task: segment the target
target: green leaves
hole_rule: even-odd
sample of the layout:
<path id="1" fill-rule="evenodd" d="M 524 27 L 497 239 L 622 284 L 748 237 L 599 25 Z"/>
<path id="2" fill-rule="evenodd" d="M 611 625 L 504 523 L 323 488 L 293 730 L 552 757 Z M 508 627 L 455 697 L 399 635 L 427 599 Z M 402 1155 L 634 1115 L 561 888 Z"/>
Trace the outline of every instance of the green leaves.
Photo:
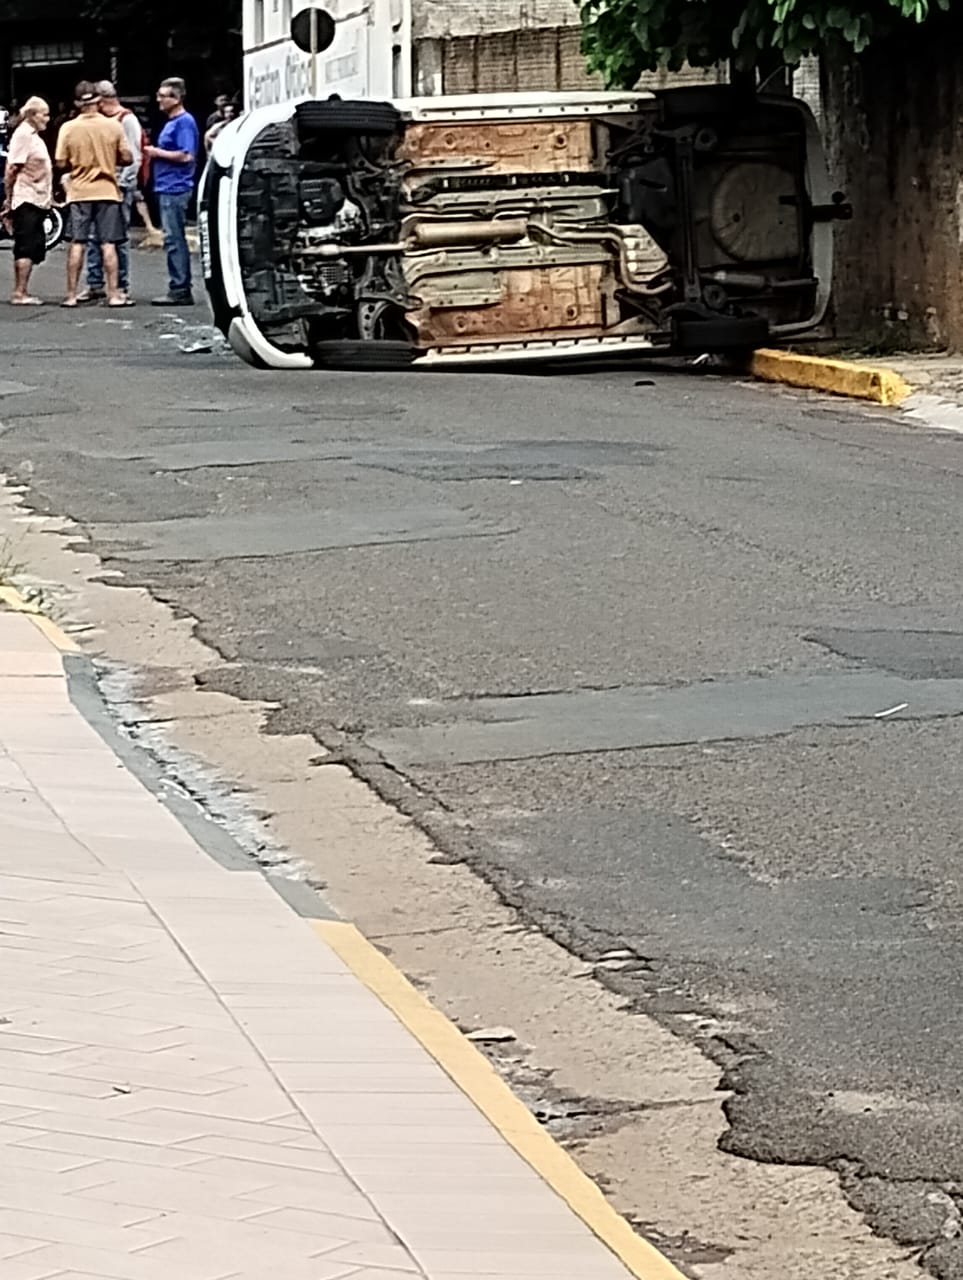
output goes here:
<path id="1" fill-rule="evenodd" d="M 897 29 L 902 23 L 922 24 L 936 11 L 949 12 L 953 0 L 789 0 L 578 0 L 583 26 L 583 48 L 591 70 L 599 72 L 610 85 L 632 86 L 642 72 L 685 64 L 701 65 L 729 59 L 743 69 L 780 60 L 793 66 L 805 55 L 841 46 L 859 54 L 874 40 Z"/>

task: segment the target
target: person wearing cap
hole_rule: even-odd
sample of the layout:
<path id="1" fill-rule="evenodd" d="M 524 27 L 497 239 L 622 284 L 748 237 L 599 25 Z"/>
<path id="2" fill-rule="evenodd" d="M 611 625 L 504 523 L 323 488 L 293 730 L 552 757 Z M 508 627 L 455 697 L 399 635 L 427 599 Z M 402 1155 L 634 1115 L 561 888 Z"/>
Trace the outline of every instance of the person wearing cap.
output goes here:
<path id="1" fill-rule="evenodd" d="M 130 228 L 133 210 L 138 188 L 138 179 L 142 158 L 142 133 L 140 121 L 135 114 L 120 103 L 115 87 L 110 80 L 101 80 L 93 88 L 99 96 L 101 114 L 121 124 L 132 156 L 132 163 L 118 170 L 117 177 L 122 199 L 121 207 L 127 238 L 117 246 L 118 264 L 118 283 L 121 293 L 129 296 L 130 282 Z M 87 288 L 77 297 L 80 304 L 106 297 L 103 257 L 99 240 L 92 234 L 87 246 Z"/>
<path id="2" fill-rule="evenodd" d="M 46 260 L 45 218 L 53 199 L 53 176 L 49 153 L 40 136 L 50 122 L 50 109 L 45 100 L 31 96 L 24 105 L 21 122 L 11 138 L 4 179 L 4 198 L 0 216 L 12 232 L 14 240 L 14 287 L 11 299 L 13 306 L 38 306 L 42 300 L 30 294 L 29 283 L 33 268 Z"/>
<path id="3" fill-rule="evenodd" d="M 122 198 L 116 172 L 134 161 L 122 124 L 101 114 L 99 96 L 93 84 L 84 80 L 77 87 L 75 94 L 79 115 L 64 126 L 57 141 L 55 163 L 65 174 L 69 220 L 70 245 L 67 262 L 67 290 L 63 306 L 70 308 L 78 306 L 78 288 L 88 242 L 93 234 L 101 245 L 108 307 L 120 307 L 131 305 L 119 287 L 117 246 L 128 239 L 122 209 Z"/>

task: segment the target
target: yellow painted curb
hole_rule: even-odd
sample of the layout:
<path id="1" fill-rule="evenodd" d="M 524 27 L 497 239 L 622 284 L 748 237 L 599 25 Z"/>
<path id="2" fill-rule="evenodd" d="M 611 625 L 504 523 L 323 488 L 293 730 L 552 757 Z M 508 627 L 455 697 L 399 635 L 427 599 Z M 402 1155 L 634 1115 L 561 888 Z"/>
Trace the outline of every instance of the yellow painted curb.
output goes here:
<path id="1" fill-rule="evenodd" d="M 0 600 L 12 610 L 24 614 L 55 648 L 64 653 L 76 653 L 80 651 L 77 645 L 51 620 L 42 613 L 37 607 L 26 600 L 15 588 L 8 586 L 0 586 Z"/>
<path id="2" fill-rule="evenodd" d="M 324 920 L 312 922 L 315 929 L 365 985 L 387 1006 L 510 1144 L 638 1280 L 686 1280 L 682 1273 L 652 1245 L 640 1237 L 606 1200 L 599 1189 L 552 1138 L 498 1075 L 489 1062 L 439 1010 L 435 1009 L 382 953 L 350 923 Z"/>
<path id="3" fill-rule="evenodd" d="M 849 361 L 797 354 L 780 350 L 760 349 L 751 358 L 749 370 L 755 377 L 796 387 L 867 400 L 886 406 L 897 405 L 911 394 L 913 388 L 895 371 L 882 367 L 873 367 Z"/>

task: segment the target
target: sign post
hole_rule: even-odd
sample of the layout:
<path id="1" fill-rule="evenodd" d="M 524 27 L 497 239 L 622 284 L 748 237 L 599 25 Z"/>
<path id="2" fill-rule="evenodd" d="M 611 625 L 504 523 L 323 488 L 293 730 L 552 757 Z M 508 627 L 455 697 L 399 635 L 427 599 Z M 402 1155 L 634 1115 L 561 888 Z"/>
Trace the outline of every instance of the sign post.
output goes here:
<path id="1" fill-rule="evenodd" d="M 310 77 L 312 98 L 317 98 L 317 69 L 318 35 L 317 8 L 312 6 L 310 10 L 310 44 L 311 70 Z"/>
<path id="2" fill-rule="evenodd" d="M 309 82 L 311 96 L 315 99 L 318 95 L 318 73 L 317 62 L 318 54 L 327 50 L 334 41 L 337 30 L 335 21 L 330 13 L 325 9 L 314 5 L 296 14 L 291 22 L 291 39 L 297 48 L 310 55 Z"/>

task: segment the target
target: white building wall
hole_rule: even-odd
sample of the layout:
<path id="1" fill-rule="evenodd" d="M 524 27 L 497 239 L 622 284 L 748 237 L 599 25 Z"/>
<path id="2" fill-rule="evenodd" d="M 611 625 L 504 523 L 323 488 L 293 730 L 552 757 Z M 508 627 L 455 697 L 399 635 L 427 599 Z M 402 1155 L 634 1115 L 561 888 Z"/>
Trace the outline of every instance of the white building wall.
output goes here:
<path id="1" fill-rule="evenodd" d="M 310 56 L 295 47 L 290 39 L 291 17 L 310 6 L 310 0 L 244 0 L 243 17 L 246 107 L 254 107 L 311 96 L 325 97 L 335 92 L 345 98 L 389 98 L 411 92 L 407 77 L 394 48 L 406 29 L 407 0 L 326 0 L 324 6 L 337 21 L 337 34 L 331 47 L 318 56 L 313 77 Z"/>

